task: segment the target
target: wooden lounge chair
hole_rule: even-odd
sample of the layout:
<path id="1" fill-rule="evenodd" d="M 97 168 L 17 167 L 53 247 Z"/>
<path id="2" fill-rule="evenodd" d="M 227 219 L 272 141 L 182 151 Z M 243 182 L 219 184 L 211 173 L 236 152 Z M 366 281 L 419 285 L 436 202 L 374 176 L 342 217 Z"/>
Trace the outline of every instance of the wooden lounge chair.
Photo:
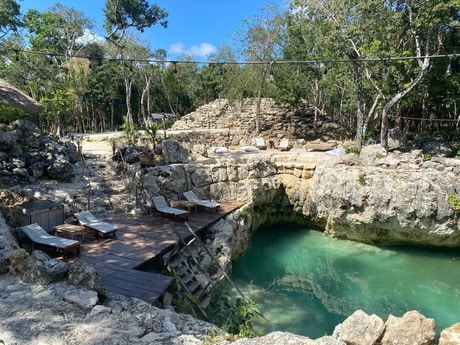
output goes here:
<path id="1" fill-rule="evenodd" d="M 88 229 L 94 231 L 101 239 L 107 234 L 112 234 L 115 238 L 115 233 L 118 229 L 113 225 L 109 223 L 99 220 L 89 211 L 85 211 L 74 214 L 75 217 L 81 225 Z"/>
<path id="2" fill-rule="evenodd" d="M 209 200 L 207 200 L 199 199 L 194 192 L 190 190 L 183 193 L 183 194 L 187 200 L 196 204 L 201 207 L 218 212 L 220 205 L 219 203 Z"/>
<path id="3" fill-rule="evenodd" d="M 67 253 L 76 250 L 79 254 L 80 246 L 80 242 L 75 240 L 54 236 L 47 233 L 41 226 L 36 223 L 19 227 L 20 231 L 30 240 L 20 240 L 20 242 L 30 242 L 32 246 L 32 250 L 34 250 L 36 245 L 44 247 L 53 249 L 60 253 L 65 257 Z"/>
<path id="4" fill-rule="evenodd" d="M 189 215 L 188 211 L 172 207 L 169 206 L 163 196 L 156 196 L 151 198 L 154 205 L 155 210 L 162 215 L 165 216 L 173 218 L 177 220 L 182 218 L 183 219 L 188 219 Z"/>

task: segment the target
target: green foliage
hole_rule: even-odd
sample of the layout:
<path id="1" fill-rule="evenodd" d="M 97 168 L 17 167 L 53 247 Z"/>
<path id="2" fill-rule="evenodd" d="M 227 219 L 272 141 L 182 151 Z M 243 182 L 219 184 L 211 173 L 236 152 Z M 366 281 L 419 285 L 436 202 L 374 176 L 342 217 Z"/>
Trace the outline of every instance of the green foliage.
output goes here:
<path id="1" fill-rule="evenodd" d="M 2 0 L 0 3 L 0 38 L 2 38 L 10 32 L 15 32 L 23 25 L 20 18 L 20 5 L 16 1 L 12 0 Z"/>
<path id="2" fill-rule="evenodd" d="M 145 128 L 145 130 L 149 136 L 151 140 L 154 147 L 157 143 L 157 132 L 162 129 L 162 124 L 158 122 L 159 123 L 153 123 L 149 126 Z"/>
<path id="3" fill-rule="evenodd" d="M 399 56 L 411 57 L 417 55 L 416 36 L 425 53 L 444 57 L 430 60 L 430 71 L 419 84 L 390 108 L 399 115 L 389 113 L 390 128 L 400 122 L 408 134 L 437 134 L 449 141 L 458 140 L 460 133 L 456 124 L 460 94 L 460 57 L 447 56 L 456 52 L 459 40 L 458 11 L 460 0 L 400 1 L 359 0 L 354 2 L 329 0 L 292 0 L 291 9 L 283 14 L 283 7 L 269 5 L 244 22 L 244 28 L 237 32 L 238 51 L 227 44 L 208 57 L 209 64 L 195 64 L 191 56 L 181 56 L 176 64 L 166 63 L 166 51 L 151 52 L 147 42 L 131 37 L 156 24 L 166 26 L 167 13 L 147 0 L 108 0 L 104 9 L 106 33 L 110 43 L 82 42 L 81 37 L 85 31 L 93 31 L 93 22 L 82 13 L 57 3 L 45 11 L 29 10 L 20 23 L 18 0 L 2 0 L 0 4 L 0 77 L 23 89 L 35 99 L 52 99 L 57 90 L 74 97 L 63 117 L 63 126 L 72 126 L 71 131 L 99 131 L 119 129 L 126 114 L 130 116 L 128 124 L 133 127 L 148 111 L 172 113 L 182 116 L 217 98 L 228 98 L 236 108 L 243 97 L 272 97 L 298 111 L 300 105 L 308 105 L 318 110 L 314 117 L 326 115 L 346 128 L 356 132 L 358 124 L 358 105 L 362 105 L 367 133 L 378 134 L 382 125 L 381 116 L 384 105 L 417 77 L 420 67 L 415 59 L 393 59 Z M 362 104 L 358 102 L 357 83 L 348 62 L 353 52 L 365 60 L 361 63 L 362 83 Z M 52 126 L 56 125 L 57 114 L 48 113 L 43 120 L 52 119 Z M 239 64 L 237 56 L 258 64 Z M 83 68 L 76 68 L 76 55 L 92 58 L 79 58 Z M 368 112 L 379 94 L 374 113 Z M 26 31 L 16 30 L 24 23 Z M 156 63 L 145 63 L 146 59 L 154 59 Z M 127 60 L 122 63 L 117 58 L 121 56 Z M 295 63 L 277 63 L 281 60 Z"/>
<path id="4" fill-rule="evenodd" d="M 451 208 L 456 211 L 460 211 L 460 199 L 456 192 L 452 192 L 448 194 L 448 203 Z"/>
<path id="5" fill-rule="evenodd" d="M 156 4 L 150 5 L 147 0 L 109 0 L 106 1 L 104 13 L 105 17 L 104 28 L 109 35 L 108 37 L 120 43 L 121 40 L 129 28 L 133 28 L 141 32 L 157 23 L 158 23 L 166 28 L 168 23 L 166 19 L 168 15 L 165 11 Z"/>
<path id="6" fill-rule="evenodd" d="M 4 104 L 0 104 L 0 123 L 4 123 L 8 124 L 18 119 L 28 118 L 29 116 L 28 114 L 21 110 L 20 109 L 12 108 Z"/>
<path id="7" fill-rule="evenodd" d="M 348 144 L 350 145 L 346 145 L 345 148 L 346 153 L 350 154 L 354 154 L 359 155 L 360 153 L 360 148 L 355 144 Z"/>
<path id="8" fill-rule="evenodd" d="M 254 328 L 254 320 L 262 316 L 257 310 L 257 304 L 251 299 L 245 301 L 241 298 L 238 298 L 233 302 L 229 294 L 219 291 L 215 293 L 208 309 L 210 316 L 214 324 L 218 326 L 228 333 L 244 337 L 254 337 L 262 334 L 262 331 Z"/>
<path id="9" fill-rule="evenodd" d="M 365 185 L 366 183 L 366 174 L 364 172 L 360 172 L 358 176 L 358 183 L 362 185 Z"/>
<path id="10" fill-rule="evenodd" d="M 423 160 L 426 161 L 430 161 L 432 157 L 431 154 L 427 153 L 424 153 L 423 156 Z"/>

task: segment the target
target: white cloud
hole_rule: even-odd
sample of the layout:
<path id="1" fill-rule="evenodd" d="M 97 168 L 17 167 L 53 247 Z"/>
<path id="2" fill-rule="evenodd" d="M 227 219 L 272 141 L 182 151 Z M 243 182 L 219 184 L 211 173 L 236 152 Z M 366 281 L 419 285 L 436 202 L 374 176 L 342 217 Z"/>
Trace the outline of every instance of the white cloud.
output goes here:
<path id="1" fill-rule="evenodd" d="M 103 44 L 105 40 L 104 38 L 93 33 L 86 29 L 84 29 L 84 33 L 82 37 L 77 38 L 76 42 L 82 44 L 96 43 Z"/>
<path id="2" fill-rule="evenodd" d="M 217 48 L 213 45 L 209 43 L 203 42 L 198 46 L 194 45 L 194 46 L 188 48 L 182 43 L 176 43 L 171 45 L 169 49 L 169 52 L 175 54 L 184 54 L 197 57 L 205 57 L 217 51 Z"/>

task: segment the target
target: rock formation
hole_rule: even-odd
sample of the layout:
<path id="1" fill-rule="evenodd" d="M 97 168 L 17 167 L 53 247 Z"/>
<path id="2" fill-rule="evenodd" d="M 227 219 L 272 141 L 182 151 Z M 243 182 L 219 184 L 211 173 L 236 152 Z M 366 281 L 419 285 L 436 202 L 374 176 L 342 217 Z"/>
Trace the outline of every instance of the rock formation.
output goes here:
<path id="1" fill-rule="evenodd" d="M 359 155 L 342 153 L 339 157 L 318 153 L 265 151 L 254 154 L 235 152 L 225 155 L 213 155 L 182 163 L 184 155 L 174 156 L 174 164 L 141 167 L 140 163 L 133 159 L 135 171 L 142 171 L 142 180 L 138 180 L 136 187 L 147 195 L 161 194 L 170 199 L 180 199 L 184 190 L 194 189 L 202 197 L 216 199 L 239 199 L 248 202 L 240 212 L 215 225 L 210 231 L 210 248 L 222 254 L 220 258 L 222 265 L 228 265 L 245 251 L 250 242 L 252 231 L 266 221 L 289 219 L 314 220 L 323 225 L 330 235 L 366 242 L 393 244 L 401 243 L 455 247 L 460 247 L 456 198 L 459 187 L 456 177 L 460 171 L 459 160 L 437 157 L 427 160 L 421 151 L 395 152 L 386 155 L 379 146 L 368 146 Z M 91 271 L 77 265 L 74 272 L 52 262 L 37 252 L 28 257 L 19 250 L 5 222 L 0 222 L 0 305 L 0 339 L 7 343 L 18 342 L 24 344 L 43 343 L 108 344 L 118 343 L 147 344 L 203 344 L 212 326 L 187 316 L 155 308 L 137 300 L 106 294 Z M 385 322 L 360 312 L 348 319 L 330 336 L 315 340 L 284 333 L 273 333 L 260 338 L 239 340 L 237 344 L 264 344 L 283 343 L 306 344 L 357 344 L 363 340 L 377 344 L 434 344 L 433 321 L 415 312 L 398 317 L 391 317 Z M 8 164 L 16 164 L 11 153 L 20 150 L 8 145 L 9 140 L 2 143 L 4 174 L 15 174 Z M 121 206 L 128 211 L 136 208 L 130 185 L 124 184 L 125 198 L 123 203 L 109 206 L 121 212 Z M 442 345 L 451 344 L 450 339 L 456 339 L 457 327 L 451 327 L 441 337 Z M 71 196 L 64 201 L 66 208 L 83 206 L 84 198 L 77 199 Z M 95 173 L 93 189 L 102 190 L 102 178 Z M 41 188 L 41 195 L 52 196 L 48 189 Z M 35 194 L 35 189 L 27 187 L 23 193 Z M 6 136 L 14 136 L 14 129 L 8 128 Z M 59 156 L 62 152 L 53 148 L 53 156 Z M 13 274 L 33 283 L 22 282 Z M 96 206 L 107 206 L 107 199 Z M 26 179 L 31 176 L 28 167 Z"/>
<path id="2" fill-rule="evenodd" d="M 8 125 L 0 125 L 0 175 L 1 179 L 4 184 L 12 185 L 17 182 L 32 181 L 42 178 L 55 179 L 59 181 L 70 181 L 74 175 L 73 165 L 79 161 L 76 148 L 70 141 L 65 141 L 60 144 L 46 136 L 42 136 L 40 131 L 37 126 L 28 120 L 17 120 Z"/>

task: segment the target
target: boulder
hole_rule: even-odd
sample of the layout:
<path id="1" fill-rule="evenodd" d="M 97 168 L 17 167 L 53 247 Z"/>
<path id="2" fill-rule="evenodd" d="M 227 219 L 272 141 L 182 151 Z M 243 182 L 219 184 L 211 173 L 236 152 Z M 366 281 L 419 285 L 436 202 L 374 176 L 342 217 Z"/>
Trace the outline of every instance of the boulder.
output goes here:
<path id="1" fill-rule="evenodd" d="M 64 280 L 69 269 L 69 265 L 66 263 L 52 258 L 43 252 L 38 250 L 34 250 L 25 262 L 20 275 L 21 280 L 25 282 L 39 284 L 45 286 L 58 281 Z"/>
<path id="2" fill-rule="evenodd" d="M 460 345 L 460 323 L 458 323 L 454 325 L 445 329 L 441 332 L 439 341 L 438 345 Z"/>
<path id="3" fill-rule="evenodd" d="M 24 154 L 24 152 L 21 146 L 17 144 L 13 144 L 9 150 L 8 152 L 9 156 L 14 157 L 22 157 Z"/>
<path id="4" fill-rule="evenodd" d="M 85 310 L 89 310 L 95 306 L 98 302 L 97 294 L 95 291 L 80 289 L 74 291 L 70 291 L 64 295 L 63 299 L 67 302 L 71 303 Z"/>
<path id="5" fill-rule="evenodd" d="M 406 147 L 407 143 L 408 143 L 406 134 L 400 129 L 398 128 L 393 128 L 389 130 L 388 137 L 388 149 L 392 150 L 395 149 L 402 149 Z"/>
<path id="6" fill-rule="evenodd" d="M 181 145 L 178 141 L 168 140 L 164 140 L 162 143 L 162 151 L 164 156 L 166 160 L 169 164 L 184 163 L 189 161 L 188 151 L 184 148 Z"/>
<path id="7" fill-rule="evenodd" d="M 431 140 L 425 139 L 427 140 L 422 140 L 417 143 L 419 148 L 423 150 L 423 153 L 432 156 L 449 157 L 453 157 L 455 154 L 454 150 L 452 149 L 447 141 L 440 139 L 429 139 Z"/>
<path id="8" fill-rule="evenodd" d="M 74 174 L 72 165 L 69 162 L 60 160 L 55 160 L 46 170 L 47 176 L 50 178 L 55 179 L 62 182 L 70 182 Z"/>
<path id="9" fill-rule="evenodd" d="M 19 249 L 19 246 L 14 236 L 11 232 L 9 227 L 6 223 L 0 211 L 0 274 L 6 273 L 10 271 L 10 267 L 11 263 L 9 258 L 9 254 Z"/>
<path id="10" fill-rule="evenodd" d="M 337 329 L 337 336 L 341 339 L 348 345 L 375 345 L 382 335 L 385 329 L 385 325 L 382 319 L 375 315 L 367 315 L 363 310 L 358 310 L 345 320 Z M 333 335 L 336 335 L 335 331 Z"/>
<path id="11" fill-rule="evenodd" d="M 123 155 L 124 161 L 129 164 L 132 164 L 138 162 L 140 159 L 140 153 L 138 149 L 132 146 L 127 148 L 126 149 Z"/>
<path id="12" fill-rule="evenodd" d="M 95 269 L 90 265 L 82 261 L 83 260 L 76 259 L 72 265 L 68 273 L 68 282 L 71 284 L 84 287 L 97 293 L 100 300 L 105 300 L 107 297 L 107 292 L 104 284 L 102 279 Z"/>
<path id="13" fill-rule="evenodd" d="M 18 249 L 10 252 L 5 255 L 5 259 L 9 262 L 8 271 L 14 275 L 19 275 L 21 271 L 22 271 L 25 264 L 25 263 L 30 256 L 28 252 L 22 248 Z"/>
<path id="14" fill-rule="evenodd" d="M 20 130 L 24 133 L 31 133 L 40 134 L 40 130 L 37 125 L 33 122 L 27 119 L 19 119 L 13 122 L 8 126 L 13 130 L 17 129 Z"/>
<path id="15" fill-rule="evenodd" d="M 6 131 L 6 132 L 0 129 L 0 151 L 6 151 L 10 149 L 17 142 L 18 138 L 18 133 L 15 131 Z"/>
<path id="16" fill-rule="evenodd" d="M 391 314 L 385 324 L 385 332 L 381 341 L 381 345 L 392 345 L 396 344 L 401 345 L 431 345 L 435 344 L 436 328 L 435 320 L 424 316 L 417 311 L 409 311 L 401 317 L 396 317 Z"/>

